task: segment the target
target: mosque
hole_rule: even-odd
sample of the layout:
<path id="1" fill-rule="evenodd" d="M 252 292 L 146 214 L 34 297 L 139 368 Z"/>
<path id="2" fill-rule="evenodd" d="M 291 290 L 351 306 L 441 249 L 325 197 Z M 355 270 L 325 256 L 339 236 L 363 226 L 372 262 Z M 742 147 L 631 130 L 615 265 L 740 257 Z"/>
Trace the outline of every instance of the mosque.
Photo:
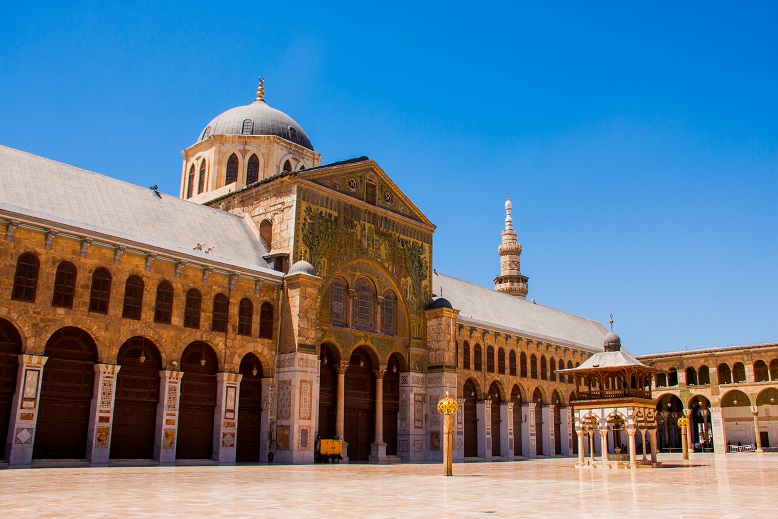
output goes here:
<path id="1" fill-rule="evenodd" d="M 632 416 L 576 414 L 576 401 L 636 394 L 651 417 L 636 439 L 660 450 L 680 447 L 679 416 L 690 417 L 689 440 L 701 450 L 724 451 L 751 445 L 758 451 L 778 448 L 778 343 L 631 357 L 621 346 L 620 338 L 598 322 L 526 300 L 529 278 L 520 271 L 521 248 L 507 201 L 505 224 L 498 247 L 499 271 L 492 290 L 432 270 L 432 245 L 435 226 L 376 163 L 365 156 L 325 165 L 305 131 L 292 118 L 267 104 L 261 82 L 254 102 L 218 114 L 184 151 L 179 198 L 0 145 L 0 446 L 4 466 L 40 466 L 75 461 L 93 465 L 256 462 L 313 463 L 316 438 L 343 438 L 346 460 L 382 463 L 442 459 L 442 421 L 435 406 L 447 391 L 461 403 L 455 421 L 454 459 L 490 461 L 612 452 L 635 440 Z M 612 351 L 629 363 L 632 376 L 595 377 L 589 370 L 595 356 Z M 585 445 L 580 439 L 586 427 L 599 429 Z"/>

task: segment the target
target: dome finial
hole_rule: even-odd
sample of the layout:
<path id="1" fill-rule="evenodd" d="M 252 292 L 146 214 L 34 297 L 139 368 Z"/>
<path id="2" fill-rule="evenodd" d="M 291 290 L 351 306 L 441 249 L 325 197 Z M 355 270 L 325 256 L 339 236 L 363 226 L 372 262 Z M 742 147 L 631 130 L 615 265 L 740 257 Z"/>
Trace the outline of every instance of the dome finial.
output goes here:
<path id="1" fill-rule="evenodd" d="M 256 96 L 256 100 L 260 101 L 264 99 L 264 81 L 265 81 L 263 76 L 259 76 L 258 81 L 259 79 L 259 83 Z"/>
<path id="2" fill-rule="evenodd" d="M 611 312 L 610 317 L 610 322 L 609 320 L 610 326 L 610 330 L 613 331 L 613 325 L 614 321 L 613 319 L 613 315 Z"/>
<path id="3" fill-rule="evenodd" d="M 512 208 L 512 203 L 510 200 L 509 194 L 506 193 L 506 198 L 505 207 L 506 213 L 505 226 L 505 230 L 512 231 L 513 229 L 513 222 L 511 214 Z"/>

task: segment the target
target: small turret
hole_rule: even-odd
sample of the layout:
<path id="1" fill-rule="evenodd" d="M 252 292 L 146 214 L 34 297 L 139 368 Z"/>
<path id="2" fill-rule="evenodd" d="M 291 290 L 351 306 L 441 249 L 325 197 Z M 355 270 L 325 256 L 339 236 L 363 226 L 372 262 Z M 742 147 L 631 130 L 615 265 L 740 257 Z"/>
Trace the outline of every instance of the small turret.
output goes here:
<path id="1" fill-rule="evenodd" d="M 522 247 L 517 238 L 517 232 L 513 229 L 512 210 L 512 203 L 508 197 L 505 203 L 506 218 L 505 221 L 505 228 L 502 233 L 502 241 L 498 249 L 501 261 L 501 274 L 494 279 L 495 285 L 494 290 L 525 298 L 528 292 L 528 278 L 520 273 L 520 256 L 522 251 Z"/>

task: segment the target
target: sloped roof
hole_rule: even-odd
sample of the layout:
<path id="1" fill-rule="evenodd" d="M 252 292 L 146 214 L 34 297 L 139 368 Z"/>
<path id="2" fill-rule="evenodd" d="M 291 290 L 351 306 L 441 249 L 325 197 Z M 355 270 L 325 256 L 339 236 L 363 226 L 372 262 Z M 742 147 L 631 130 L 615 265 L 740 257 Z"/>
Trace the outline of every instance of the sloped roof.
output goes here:
<path id="1" fill-rule="evenodd" d="M 440 274 L 433 274 L 432 284 L 436 291 L 442 286 L 443 295 L 455 309 L 460 310 L 459 321 L 480 325 L 517 334 L 601 351 L 606 330 L 599 322 L 528 301 L 522 298 L 502 293 L 455 278 Z"/>
<path id="2" fill-rule="evenodd" d="M 104 236 L 120 241 L 202 258 L 205 262 L 216 262 L 239 268 L 264 271 L 277 275 L 262 258 L 267 252 L 248 226 L 239 216 L 187 201 L 162 193 L 156 194 L 152 190 L 0 145 L 0 213 L 47 222 L 52 225 Z M 210 254 L 192 250 L 199 242 L 214 248 Z"/>
<path id="3" fill-rule="evenodd" d="M 646 367 L 643 363 L 638 360 L 622 347 L 619 351 L 598 352 L 589 358 L 579 366 L 565 371 L 579 371 L 595 369 L 631 367 Z"/>

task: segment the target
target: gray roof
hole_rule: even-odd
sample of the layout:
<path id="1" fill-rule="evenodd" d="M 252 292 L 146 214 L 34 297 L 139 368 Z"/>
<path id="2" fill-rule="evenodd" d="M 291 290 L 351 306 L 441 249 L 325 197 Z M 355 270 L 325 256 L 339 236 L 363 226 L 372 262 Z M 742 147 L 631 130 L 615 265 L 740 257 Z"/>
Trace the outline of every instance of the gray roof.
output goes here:
<path id="1" fill-rule="evenodd" d="M 214 262 L 237 268 L 263 271 L 275 277 L 280 274 L 271 270 L 262 258 L 267 252 L 248 226 L 239 216 L 184 200 L 162 193 L 156 194 L 152 190 L 0 145 L 0 213 L 8 217 L 27 218 L 61 228 L 118 241 L 142 248 L 146 247 L 199 258 L 204 262 Z M 198 243 L 214 249 L 208 253 L 192 250 Z"/>
<path id="2" fill-rule="evenodd" d="M 565 371 L 580 371 L 596 369 L 630 367 L 648 367 L 638 360 L 622 347 L 619 351 L 598 352 L 589 358 L 579 366 Z"/>
<path id="3" fill-rule="evenodd" d="M 606 330 L 601 323 L 545 306 L 533 303 L 522 298 L 502 293 L 451 277 L 440 274 L 433 274 L 432 285 L 437 290 L 442 287 L 444 297 L 460 312 L 459 321 L 501 330 L 510 333 L 601 351 Z"/>
<path id="4" fill-rule="evenodd" d="M 274 135 L 295 143 L 313 151 L 313 147 L 307 135 L 297 122 L 286 114 L 269 106 L 262 100 L 257 100 L 250 104 L 230 109 L 215 117 L 201 133 L 198 141 L 202 141 L 212 135 Z M 250 131 L 244 133 L 244 123 L 247 119 L 251 121 Z"/>

